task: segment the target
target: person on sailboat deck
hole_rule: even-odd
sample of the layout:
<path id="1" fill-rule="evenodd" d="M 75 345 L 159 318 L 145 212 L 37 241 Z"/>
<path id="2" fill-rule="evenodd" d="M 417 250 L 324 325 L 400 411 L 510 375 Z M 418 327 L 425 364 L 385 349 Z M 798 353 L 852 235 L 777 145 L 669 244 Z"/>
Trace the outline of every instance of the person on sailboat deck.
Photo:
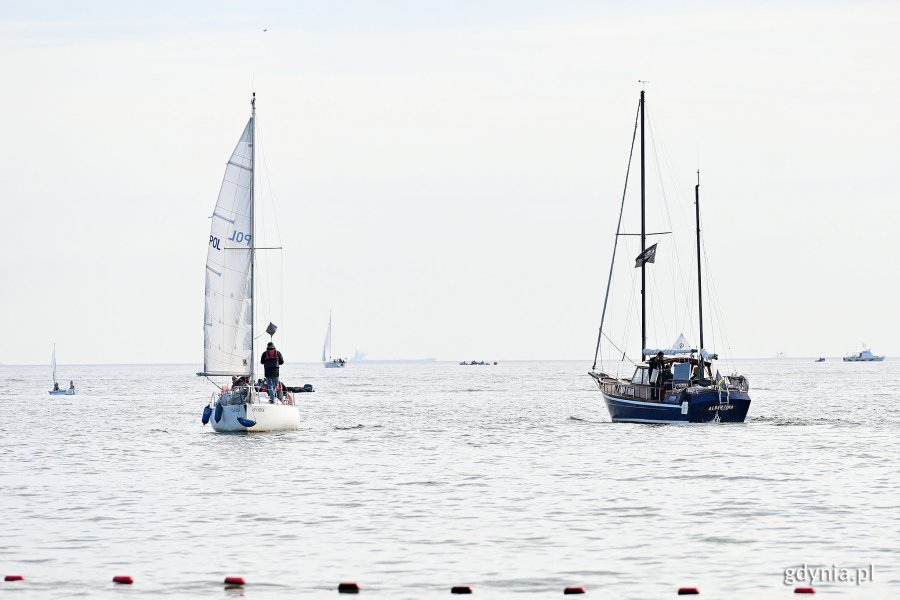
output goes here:
<path id="1" fill-rule="evenodd" d="M 664 353 L 661 351 L 647 361 L 649 369 L 649 376 L 652 383 L 655 384 L 655 389 L 651 392 L 654 399 L 658 398 L 659 394 L 659 390 L 662 386 L 662 373 L 665 365 L 664 362 Z"/>
<path id="2" fill-rule="evenodd" d="M 267 350 L 263 353 L 261 361 L 265 368 L 264 375 L 265 373 L 267 392 L 270 398 L 269 402 L 274 403 L 279 384 L 280 366 L 285 363 L 281 352 L 277 350 L 273 342 L 267 343 Z"/>
<path id="3" fill-rule="evenodd" d="M 69 390 L 74 390 L 75 388 L 74 383 L 71 379 L 70 382 Z"/>
<path id="4" fill-rule="evenodd" d="M 53 391 L 59 391 L 59 386 L 57 382 L 54 382 Z"/>

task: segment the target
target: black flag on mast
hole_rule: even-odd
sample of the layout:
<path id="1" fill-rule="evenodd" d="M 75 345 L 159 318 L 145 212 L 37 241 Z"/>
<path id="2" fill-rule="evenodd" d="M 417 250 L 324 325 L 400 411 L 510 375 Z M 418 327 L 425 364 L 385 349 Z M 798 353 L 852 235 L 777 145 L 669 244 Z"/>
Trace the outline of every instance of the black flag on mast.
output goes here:
<path id="1" fill-rule="evenodd" d="M 636 259 L 635 268 L 640 267 L 646 263 L 654 263 L 657 244 L 653 244 L 653 245 L 645 249 Z"/>

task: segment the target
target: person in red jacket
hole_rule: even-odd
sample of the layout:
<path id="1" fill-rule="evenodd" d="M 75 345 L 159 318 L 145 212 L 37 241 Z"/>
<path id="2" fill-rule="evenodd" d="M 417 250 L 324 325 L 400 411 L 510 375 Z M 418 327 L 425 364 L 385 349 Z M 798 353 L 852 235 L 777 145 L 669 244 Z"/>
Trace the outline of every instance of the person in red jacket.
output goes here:
<path id="1" fill-rule="evenodd" d="M 281 352 L 277 350 L 273 342 L 267 343 L 267 349 L 262 355 L 261 362 L 264 366 L 264 371 L 266 382 L 267 392 L 270 398 L 269 402 L 274 403 L 277 390 L 278 390 L 280 370 L 280 365 L 284 364 L 284 360 Z"/>

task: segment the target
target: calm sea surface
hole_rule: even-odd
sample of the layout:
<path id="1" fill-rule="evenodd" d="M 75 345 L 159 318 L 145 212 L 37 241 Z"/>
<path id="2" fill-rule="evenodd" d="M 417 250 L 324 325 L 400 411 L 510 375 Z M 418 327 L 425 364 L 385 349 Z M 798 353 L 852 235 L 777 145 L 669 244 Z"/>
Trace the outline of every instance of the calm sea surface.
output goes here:
<path id="1" fill-rule="evenodd" d="M 613 424 L 583 362 L 512 362 L 489 367 L 436 363 L 355 363 L 342 370 L 324 370 L 320 364 L 288 364 L 281 379 L 292 385 L 313 383 L 316 393 L 299 395 L 302 424 L 299 432 L 224 436 L 200 424 L 201 411 L 214 389 L 189 366 L 60 366 L 61 378 L 75 380 L 80 396 L 50 398 L 47 367 L 0 367 L 0 575 L 23 574 L 26 582 L 0 584 L 0 596 L 14 598 L 120 598 L 127 596 L 182 598 L 334 598 L 339 581 L 358 581 L 364 595 L 383 599 L 448 597 L 452 585 L 470 585 L 479 597 L 559 598 L 565 585 L 585 586 L 590 596 L 625 600 L 674 597 L 679 586 L 698 586 L 704 598 L 792 598 L 794 585 L 783 585 L 786 567 L 866 568 L 874 563 L 874 582 L 814 583 L 819 594 L 843 598 L 900 598 L 900 424 L 899 359 L 877 365 L 791 359 L 737 363 L 750 378 L 752 403 L 747 423 L 674 426 Z M 225 575 L 243 576 L 249 584 L 242 592 L 222 588 Z M 114 587 L 110 579 L 119 573 L 134 576 L 134 586 Z"/>

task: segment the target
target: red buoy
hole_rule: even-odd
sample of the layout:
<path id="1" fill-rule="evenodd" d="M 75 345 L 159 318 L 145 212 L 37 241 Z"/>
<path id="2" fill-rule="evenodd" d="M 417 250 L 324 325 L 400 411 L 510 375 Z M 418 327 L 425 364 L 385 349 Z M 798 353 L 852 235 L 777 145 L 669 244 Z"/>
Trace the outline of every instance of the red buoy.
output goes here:
<path id="1" fill-rule="evenodd" d="M 678 589 L 678 595 L 699 595 L 699 589 L 695 587 L 682 587 Z"/>
<path id="2" fill-rule="evenodd" d="M 453 586 L 451 589 L 451 594 L 473 594 L 472 590 L 470 586 Z"/>
<path id="3" fill-rule="evenodd" d="M 360 587 L 357 583 L 353 582 L 341 582 L 338 586 L 338 593 L 357 594 L 360 592 Z"/>
<path id="4" fill-rule="evenodd" d="M 225 586 L 241 586 L 245 585 L 245 581 L 243 577 L 239 577 L 227 576 L 224 581 Z"/>
<path id="5" fill-rule="evenodd" d="M 815 592 L 814 588 L 812 587 L 797 587 L 794 591 L 795 594 L 814 594 Z"/>
<path id="6" fill-rule="evenodd" d="M 10 582 L 17 581 L 22 581 L 25 579 L 24 576 L 20 575 L 6 575 L 4 579 L 4 581 Z"/>
<path id="7" fill-rule="evenodd" d="M 133 584 L 133 578 L 128 575 L 118 575 L 113 577 L 112 582 L 118 584 Z"/>
<path id="8" fill-rule="evenodd" d="M 575 594 L 582 594 L 586 593 L 585 587 L 566 587 L 564 590 L 564 595 Z"/>

